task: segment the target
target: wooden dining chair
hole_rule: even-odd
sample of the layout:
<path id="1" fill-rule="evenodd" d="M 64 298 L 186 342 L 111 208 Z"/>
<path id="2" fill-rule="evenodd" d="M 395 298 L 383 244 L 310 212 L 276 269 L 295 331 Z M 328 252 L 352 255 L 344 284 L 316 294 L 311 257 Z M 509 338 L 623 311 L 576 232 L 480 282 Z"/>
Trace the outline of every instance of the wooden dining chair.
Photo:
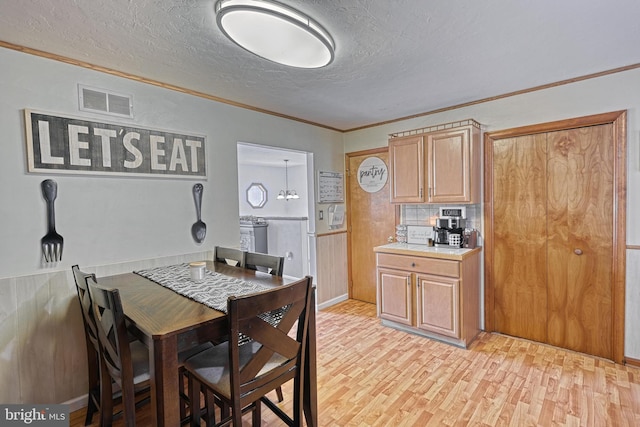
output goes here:
<path id="1" fill-rule="evenodd" d="M 72 270 L 79 300 L 84 327 L 86 346 L 88 373 L 88 399 L 85 425 L 90 425 L 94 414 L 100 410 L 100 389 L 99 366 L 99 340 L 95 322 L 92 311 L 92 304 L 86 281 L 90 274 L 81 272 L 78 265 L 73 265 Z"/>
<path id="2" fill-rule="evenodd" d="M 109 289 L 102 287 L 97 283 L 94 275 L 88 275 L 86 281 L 92 303 L 92 311 L 95 322 L 99 340 L 100 368 L 100 388 L 101 426 L 111 426 L 113 421 L 114 393 L 114 383 L 120 388 L 123 411 L 124 426 L 135 426 L 136 391 L 149 387 L 149 371 L 148 350 L 140 351 L 133 351 L 132 347 L 136 345 L 139 341 L 130 342 L 118 289 Z"/>
<path id="3" fill-rule="evenodd" d="M 87 279 L 91 277 L 95 281 L 95 275 L 81 271 L 78 265 L 72 265 L 72 271 L 80 304 L 84 327 L 87 354 L 88 376 L 88 399 L 85 425 L 91 425 L 95 413 L 101 411 L 101 383 L 99 367 L 100 361 L 100 348 L 98 332 L 93 312 L 91 295 L 88 288 Z M 144 344 L 129 335 L 130 347 L 133 360 L 143 360 L 147 358 L 148 351 Z M 150 389 L 150 383 L 146 382 L 137 386 L 136 393 L 140 398 L 136 400 L 138 406 L 148 402 L 146 395 Z M 119 390 L 115 390 L 112 397 L 113 401 L 118 404 L 122 396 Z M 116 418 L 120 416 L 120 411 L 112 415 Z"/>
<path id="4" fill-rule="evenodd" d="M 283 277 L 284 257 L 279 256 L 253 252 L 246 252 L 245 268 L 253 270 L 267 272 L 275 276 Z M 275 389 L 279 403 L 284 400 L 283 389 L 279 387 Z"/>
<path id="5" fill-rule="evenodd" d="M 245 260 L 245 268 L 255 270 L 264 271 L 276 276 L 283 276 L 284 258 L 279 256 L 253 252 L 247 252 Z"/>
<path id="6" fill-rule="evenodd" d="M 195 402 L 200 399 L 201 386 L 205 386 L 206 393 L 214 395 L 230 407 L 230 415 L 222 414 L 220 422 L 215 424 L 214 409 L 207 407 L 207 427 L 231 424 L 237 427 L 242 426 L 242 414 L 252 410 L 253 426 L 260 426 L 262 402 L 287 424 L 300 426 L 302 422 L 302 406 L 307 334 L 312 287 L 312 278 L 307 276 L 299 281 L 254 294 L 228 298 L 229 340 L 186 360 L 184 367 L 191 373 L 190 399 Z M 292 417 L 282 410 L 265 395 L 293 378 L 294 384 Z M 200 420 L 192 417 L 192 426 L 199 426 Z M 244 337 L 250 338 L 251 342 L 240 345 Z M 205 403 L 210 400 L 207 394 Z"/>
<path id="7" fill-rule="evenodd" d="M 246 252 L 238 249 L 224 247 L 218 246 L 214 246 L 214 261 L 221 262 L 234 266 L 243 267 L 245 266 L 245 258 Z"/>

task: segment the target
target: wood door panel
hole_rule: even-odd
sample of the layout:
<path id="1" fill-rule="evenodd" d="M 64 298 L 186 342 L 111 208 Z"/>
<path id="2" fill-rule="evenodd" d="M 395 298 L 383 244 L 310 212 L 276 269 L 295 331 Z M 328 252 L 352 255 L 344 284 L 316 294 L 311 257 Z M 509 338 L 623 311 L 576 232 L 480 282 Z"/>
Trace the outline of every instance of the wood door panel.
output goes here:
<path id="1" fill-rule="evenodd" d="M 546 180 L 546 138 L 542 135 L 497 140 L 493 147 L 494 168 L 493 173 L 494 222 L 493 231 L 495 304 L 495 326 L 498 331 L 538 341 L 545 341 L 547 336 L 546 329 L 547 304 L 546 297 Z"/>
<path id="2" fill-rule="evenodd" d="M 416 306 L 417 314 L 417 327 L 428 331 L 432 331 L 437 333 L 455 338 L 460 338 L 460 316 L 459 312 L 460 302 L 459 291 L 460 285 L 460 281 L 435 276 L 423 275 L 417 275 L 416 279 L 417 285 L 417 302 Z"/>
<path id="3" fill-rule="evenodd" d="M 379 269 L 378 294 L 380 301 L 378 305 L 379 315 L 382 318 L 410 326 L 413 319 L 411 281 L 412 273 L 395 270 Z"/>
<path id="4" fill-rule="evenodd" d="M 382 189 L 374 193 L 368 193 L 361 188 L 356 177 L 360 164 L 366 159 L 373 156 L 379 157 L 388 165 L 388 151 L 386 150 L 370 154 L 348 156 L 348 169 L 350 173 L 348 180 L 348 217 L 349 225 L 348 234 L 349 238 L 350 288 L 350 297 L 356 299 L 376 304 L 376 257 L 373 251 L 374 247 L 386 244 L 389 236 L 395 237 L 395 206 L 389 202 L 389 179 Z"/>
<path id="5" fill-rule="evenodd" d="M 429 201 L 434 203 L 443 202 L 466 202 L 471 199 L 469 178 L 470 168 L 470 129 L 465 129 L 427 135 L 428 155 L 428 171 Z"/>
<path id="6" fill-rule="evenodd" d="M 392 187 L 389 193 L 391 202 L 396 203 L 420 203 L 424 201 L 424 144 L 422 136 L 413 136 L 413 137 L 397 139 L 389 141 L 389 148 L 388 161 L 385 160 L 389 167 Z"/>
<path id="7" fill-rule="evenodd" d="M 612 357 L 612 287 L 613 231 L 614 153 L 611 124 L 591 127 L 548 133 L 549 157 L 549 199 L 548 206 L 549 228 L 549 343 L 562 347 L 603 357 Z"/>

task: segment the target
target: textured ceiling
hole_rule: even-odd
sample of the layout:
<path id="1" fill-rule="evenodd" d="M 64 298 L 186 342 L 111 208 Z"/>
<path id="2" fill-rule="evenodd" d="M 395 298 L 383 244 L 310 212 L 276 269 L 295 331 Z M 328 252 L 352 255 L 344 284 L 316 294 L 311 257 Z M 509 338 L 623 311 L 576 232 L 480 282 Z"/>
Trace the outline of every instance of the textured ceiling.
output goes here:
<path id="1" fill-rule="evenodd" d="M 229 101 L 341 130 L 348 130 L 574 78 L 640 63 L 640 0 L 457 0 L 435 1 L 413 0 L 280 0 L 311 15 L 331 33 L 336 43 L 336 59 L 328 67 L 314 70 L 292 69 L 265 61 L 246 52 L 225 38 L 217 28 L 211 0 L 0 0 L 0 41 L 39 50 L 206 94 Z"/>

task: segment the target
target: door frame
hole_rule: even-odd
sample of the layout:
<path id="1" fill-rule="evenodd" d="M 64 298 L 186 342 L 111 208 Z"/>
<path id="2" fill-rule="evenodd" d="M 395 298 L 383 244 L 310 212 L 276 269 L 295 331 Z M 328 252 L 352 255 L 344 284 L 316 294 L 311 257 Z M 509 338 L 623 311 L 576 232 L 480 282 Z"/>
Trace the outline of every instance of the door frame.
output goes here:
<path id="1" fill-rule="evenodd" d="M 614 158 L 613 225 L 612 295 L 612 342 L 613 360 L 617 363 L 624 363 L 625 294 L 626 280 L 626 212 L 627 190 L 627 159 L 626 110 L 618 111 L 515 128 L 485 133 L 484 138 L 484 203 L 483 217 L 485 234 L 484 241 L 484 314 L 485 330 L 489 332 L 495 331 L 494 311 L 495 307 L 495 291 L 492 279 L 493 269 L 493 184 L 492 174 L 493 168 L 493 145 L 496 140 L 598 125 L 612 124 L 613 140 L 616 151 Z"/>
<path id="2" fill-rule="evenodd" d="M 353 289 L 351 250 L 352 245 L 351 241 L 352 237 L 352 226 L 351 228 L 352 215 L 351 202 L 350 185 L 351 176 L 349 168 L 351 157 L 356 157 L 366 155 L 375 155 L 375 154 L 388 152 L 388 147 L 377 148 L 345 153 L 345 189 L 348 191 L 345 191 L 347 234 L 347 249 L 348 271 L 348 297 L 352 299 L 353 295 L 352 287 Z M 395 205 L 395 224 L 398 225 L 400 218 L 400 205 Z"/>

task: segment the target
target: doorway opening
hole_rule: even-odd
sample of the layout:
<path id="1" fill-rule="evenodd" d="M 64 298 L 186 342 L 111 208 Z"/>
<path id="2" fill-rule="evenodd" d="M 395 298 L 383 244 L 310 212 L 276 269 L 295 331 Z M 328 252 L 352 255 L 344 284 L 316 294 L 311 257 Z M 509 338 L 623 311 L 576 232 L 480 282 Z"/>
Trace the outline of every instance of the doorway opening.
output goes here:
<path id="1" fill-rule="evenodd" d="M 315 198 L 313 179 L 313 154 L 306 152 L 242 142 L 237 143 L 237 156 L 241 249 L 285 257 L 284 276 L 302 277 L 315 271 L 315 260 L 310 249 L 315 231 L 315 226 L 309 214 L 313 209 Z M 284 194 L 288 190 L 290 194 L 294 191 L 298 198 L 278 198 L 280 192 Z"/>
<path id="2" fill-rule="evenodd" d="M 374 157 L 388 166 L 388 148 L 382 148 L 346 153 L 347 179 L 346 187 L 347 195 L 347 218 L 348 238 L 347 243 L 348 249 L 349 297 L 375 304 L 377 299 L 376 292 L 377 275 L 376 270 L 376 258 L 373 248 L 388 243 L 388 237 L 395 234 L 395 227 L 398 221 L 399 209 L 396 205 L 389 203 L 389 183 L 388 179 L 383 187 L 370 192 L 362 188 L 357 178 L 359 167 L 366 161 Z"/>

